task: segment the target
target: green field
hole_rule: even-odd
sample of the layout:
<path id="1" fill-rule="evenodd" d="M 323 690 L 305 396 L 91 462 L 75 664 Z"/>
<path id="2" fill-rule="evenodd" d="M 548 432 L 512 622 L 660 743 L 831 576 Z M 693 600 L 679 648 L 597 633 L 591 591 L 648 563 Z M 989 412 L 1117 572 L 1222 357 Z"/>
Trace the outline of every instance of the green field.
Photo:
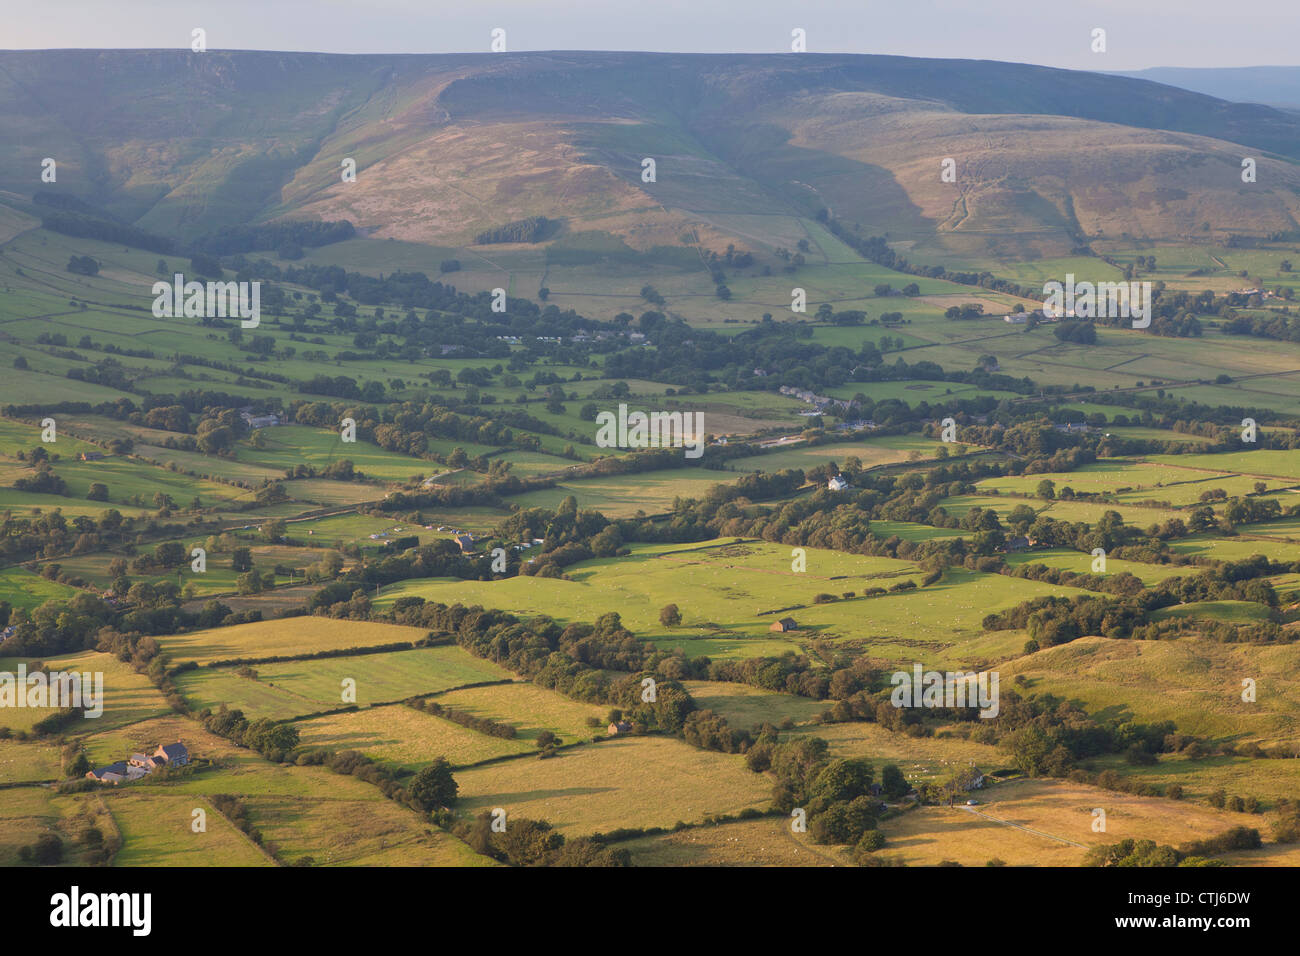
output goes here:
<path id="1" fill-rule="evenodd" d="M 748 808 L 765 809 L 770 799 L 768 780 L 745 769 L 742 757 L 701 751 L 675 740 L 649 737 L 618 739 L 565 751 L 550 759 L 523 758 L 466 770 L 457 776 L 462 788 L 457 812 L 471 814 L 500 808 L 506 811 L 507 827 L 512 816 L 546 820 L 565 835 L 580 835 L 626 827 L 673 826 L 678 820 L 695 823 L 712 814 L 735 813 Z"/>
<path id="2" fill-rule="evenodd" d="M 246 624 L 233 627 L 173 635 L 162 642 L 166 651 L 178 661 L 195 661 L 201 665 L 221 660 L 310 655 L 319 652 L 388 645 L 397 642 L 413 642 L 423 639 L 427 633 L 418 629 L 373 623 L 342 621 L 320 617 L 298 617 L 281 620 Z"/>
<path id="3" fill-rule="evenodd" d="M 251 715 L 281 719 L 344 707 L 354 702 L 364 708 L 376 703 L 396 701 L 415 695 L 433 693 L 472 683 L 508 679 L 511 674 L 488 662 L 475 659 L 459 647 L 448 646 L 375 654 L 255 665 L 256 677 L 242 676 L 231 668 L 202 668 L 181 674 L 177 685 L 196 709 L 215 708 L 222 702 L 242 709 Z M 344 681 L 353 681 L 348 690 L 355 690 L 355 701 L 343 699 Z"/>

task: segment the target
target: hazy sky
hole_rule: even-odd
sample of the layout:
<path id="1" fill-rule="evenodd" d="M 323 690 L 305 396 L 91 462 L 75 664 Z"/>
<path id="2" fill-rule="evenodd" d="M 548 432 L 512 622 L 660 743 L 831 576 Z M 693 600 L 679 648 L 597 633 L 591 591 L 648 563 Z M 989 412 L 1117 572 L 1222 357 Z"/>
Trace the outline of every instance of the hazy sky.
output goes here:
<path id="1" fill-rule="evenodd" d="M 1157 66 L 1220 66 L 1300 65 L 1300 7 L 1295 0 L 1028 0 L 526 0 L 160 0 L 6 0 L 0 20 L 0 48 L 189 48 L 191 28 L 204 27 L 209 48 L 345 52 L 487 52 L 492 28 L 505 28 L 509 51 L 594 49 L 702 52 L 788 52 L 792 27 L 806 30 L 809 52 L 855 52 L 1018 61 L 1078 69 L 1126 70 Z M 1090 52 L 1091 30 L 1106 29 L 1108 52 Z"/>

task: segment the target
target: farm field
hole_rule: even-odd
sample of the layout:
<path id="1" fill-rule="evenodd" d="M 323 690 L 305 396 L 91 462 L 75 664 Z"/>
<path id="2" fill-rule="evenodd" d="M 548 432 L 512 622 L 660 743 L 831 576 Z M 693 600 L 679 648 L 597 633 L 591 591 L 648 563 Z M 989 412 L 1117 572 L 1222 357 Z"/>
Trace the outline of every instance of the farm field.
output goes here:
<path id="1" fill-rule="evenodd" d="M 92 675 L 90 686 L 97 684 L 96 675 L 102 675 L 102 714 L 97 717 L 86 716 L 73 721 L 64 731 L 73 733 L 98 731 L 127 725 L 166 712 L 168 708 L 162 696 L 145 675 L 136 673 L 129 665 L 106 653 L 83 652 L 34 660 L 23 660 L 30 674 L 36 665 L 43 663 L 51 671 L 82 674 L 84 701 L 91 689 L 84 683 L 86 674 Z M 55 708 L 7 707 L 0 711 L 0 725 L 7 726 L 13 731 L 30 730 L 34 723 L 55 713 Z M 0 659 L 0 672 L 14 673 L 20 661 L 13 659 Z"/>
<path id="2" fill-rule="evenodd" d="M 1214 836 L 1235 825 L 1259 823 L 1248 815 L 1227 813 L 1203 806 L 1113 793 L 1091 787 L 1054 782 L 1017 780 L 998 784 L 978 792 L 979 804 L 974 807 L 923 807 L 882 823 L 887 842 L 880 854 L 898 855 L 909 865 L 934 865 L 949 859 L 967 866 L 983 866 L 993 859 L 1011 866 L 1042 866 L 1047 859 L 1057 866 L 1080 866 L 1089 846 L 1140 837 L 1171 846 Z M 1093 809 L 1105 809 L 1106 834 L 1092 833 Z"/>
<path id="3" fill-rule="evenodd" d="M 791 468 L 806 469 L 831 463 L 842 465 L 848 458 L 855 457 L 866 467 L 935 457 L 936 451 L 944 445 L 940 442 L 913 436 L 885 436 L 865 441 L 802 446 L 735 459 L 729 463 L 732 470 L 774 472 Z"/>
<path id="4" fill-rule="evenodd" d="M 1284 742 L 1300 741 L 1300 695 L 1289 679 L 1298 651 L 1292 646 L 1225 645 L 1192 636 L 1156 642 L 1123 641 L 1099 637 L 1087 637 L 1002 664 L 1005 681 L 1022 674 L 1028 681 L 1028 688 L 1083 702 L 1090 712 L 1146 721 L 1173 720 L 1183 732 L 1216 740 L 1270 740 Z M 1243 675 L 1258 681 L 1258 702 L 1249 705 L 1241 700 Z M 1143 688 L 1160 687 L 1159 693 L 1141 693 Z"/>
<path id="5" fill-rule="evenodd" d="M 980 483 L 980 489 L 1033 495 L 1039 483 L 1044 480 L 1054 481 L 1058 490 L 1068 487 L 1078 492 L 1111 494 L 1117 502 L 1132 504 L 1150 500 L 1181 506 L 1198 503 L 1203 493 L 1212 489 L 1223 489 L 1230 497 L 1252 493 L 1256 481 L 1261 479 L 1220 471 L 1182 469 L 1174 465 L 1112 460 L 1084 466 L 1072 472 L 986 480 Z M 1263 480 L 1270 490 L 1291 481 Z"/>
<path id="6" fill-rule="evenodd" d="M 792 572 L 790 549 L 761 542 L 724 540 L 685 546 L 637 545 L 628 557 L 588 561 L 568 569 L 569 581 L 520 576 L 496 582 L 413 582 L 387 590 L 375 604 L 382 607 L 408 595 L 446 603 L 480 604 L 517 611 L 542 611 L 567 620 L 593 620 L 614 593 L 624 624 L 643 638 L 670 641 L 681 639 L 658 622 L 659 609 L 673 597 L 683 611 L 683 628 L 707 637 L 713 622 L 725 622 L 726 630 L 738 638 L 765 638 L 774 619 L 764 619 L 767 614 L 792 605 L 812 605 L 817 592 L 890 585 L 919 576 L 917 569 L 906 561 L 847 555 L 825 550 L 807 549 L 807 572 Z"/>
<path id="7" fill-rule="evenodd" d="M 501 807 L 510 816 L 546 819 L 565 835 L 584 835 L 626 827 L 672 827 L 677 821 L 700 822 L 708 815 L 734 814 L 746 809 L 765 810 L 770 798 L 770 781 L 747 770 L 741 757 L 700 751 L 674 739 L 629 737 L 563 751 L 551 759 L 524 758 L 469 769 L 457 776 L 462 788 L 457 811 L 468 815 Z"/>
<path id="8" fill-rule="evenodd" d="M 0 801 L 0 865 L 11 867 L 22 865 L 19 855 L 21 849 L 32 845 L 41 834 L 53 833 L 73 848 L 66 862 L 73 865 L 85 862 L 85 855 L 77 849 L 76 840 L 84 830 L 79 819 L 80 804 L 76 797 L 59 795 L 48 789 L 40 787 L 16 787 L 3 790 L 4 799 Z"/>
<path id="9" fill-rule="evenodd" d="M 50 745 L 32 742 L 22 742 L 11 740 L 0 741 L 0 784 L 29 783 L 58 779 L 61 775 L 61 761 L 58 750 Z"/>
<path id="10" fill-rule="evenodd" d="M 688 829 L 680 832 L 646 837 L 620 842 L 617 846 L 630 852 L 634 867 L 653 867 L 706 866 L 710 867 L 791 866 L 852 866 L 849 856 L 839 848 L 814 844 L 806 834 L 792 834 L 787 818 L 780 816 L 769 818 Z"/>
<path id="11" fill-rule="evenodd" d="M 750 728 L 767 722 L 779 727 L 788 719 L 796 726 L 807 726 L 825 710 L 825 703 L 789 694 L 762 690 L 748 685 L 709 681 L 685 681 L 686 689 L 701 709 L 708 709 L 724 716 L 731 725 L 742 728 Z"/>
<path id="12" fill-rule="evenodd" d="M 1040 564 L 1077 573 L 1092 574 L 1095 560 L 1091 554 L 1059 548 L 1045 549 L 1040 547 L 1007 555 L 1006 563 L 1013 568 L 1024 565 Z M 1152 584 L 1174 577 L 1185 576 L 1197 573 L 1199 569 L 1171 564 L 1158 564 L 1128 561 L 1107 556 L 1104 573 L 1109 574 L 1129 573 Z"/>
<path id="13" fill-rule="evenodd" d="M 701 497 L 719 479 L 696 468 L 680 468 L 641 475 L 629 475 L 569 480 L 549 489 L 527 492 L 510 499 L 521 508 L 544 507 L 555 509 L 565 497 L 572 495 L 577 499 L 580 508 L 596 509 L 610 517 L 631 517 L 641 513 L 656 514 L 667 512 L 678 497 Z"/>
<path id="14" fill-rule="evenodd" d="M 29 608 L 36 607 L 50 600 L 66 600 L 78 594 L 76 589 L 42 577 L 20 567 L 0 568 L 0 592 L 4 595 L 3 599 L 16 607 Z"/>
<path id="15" fill-rule="evenodd" d="M 377 623 L 345 621 L 316 616 L 309 616 L 251 623 L 232 627 L 173 635 L 162 642 L 165 649 L 177 661 L 193 661 L 201 665 L 228 659 L 257 659 L 271 657 L 299 657 L 321 652 L 380 646 L 401 642 L 412 643 L 423 639 L 428 633 L 418 629 Z"/>
<path id="16" fill-rule="evenodd" d="M 1062 521 L 1096 523 L 1108 512 L 1119 514 L 1126 524 L 1141 528 L 1167 521 L 1171 518 L 1180 516 L 1178 509 L 1103 502 L 1083 501 L 1078 499 L 1045 501 L 1039 498 L 986 494 L 982 495 L 960 495 L 947 498 L 940 504 L 951 516 L 961 518 L 973 507 L 992 509 L 1004 520 L 1016 508 L 1024 504 L 1034 508 L 1036 512 Z"/>
<path id="17" fill-rule="evenodd" d="M 190 795 L 156 793 L 156 788 L 139 787 L 113 794 L 106 802 L 125 844 L 114 859 L 116 866 L 272 866 L 275 862 L 233 825 L 206 800 L 197 801 L 198 807 L 206 813 L 206 832 L 194 833 L 191 828 L 196 800 Z"/>
<path id="18" fill-rule="evenodd" d="M 196 709 L 215 708 L 222 703 L 245 710 L 249 715 L 283 719 L 344 707 L 354 701 L 343 699 L 344 681 L 351 681 L 358 707 L 400 700 L 413 695 L 434 693 L 471 683 L 510 679 L 511 674 L 492 664 L 475 658 L 457 646 L 447 646 L 383 653 L 253 665 L 256 677 L 242 676 L 239 668 L 202 668 L 179 675 L 177 685 Z"/>
<path id="19" fill-rule="evenodd" d="M 303 746 L 310 749 L 323 748 L 336 751 L 352 749 L 405 770 L 416 770 L 443 756 L 455 767 L 467 766 L 495 758 L 528 753 L 536 748 L 531 742 L 522 738 L 510 740 L 487 735 L 452 722 L 399 704 L 365 709 L 360 711 L 315 718 L 298 722 Z"/>

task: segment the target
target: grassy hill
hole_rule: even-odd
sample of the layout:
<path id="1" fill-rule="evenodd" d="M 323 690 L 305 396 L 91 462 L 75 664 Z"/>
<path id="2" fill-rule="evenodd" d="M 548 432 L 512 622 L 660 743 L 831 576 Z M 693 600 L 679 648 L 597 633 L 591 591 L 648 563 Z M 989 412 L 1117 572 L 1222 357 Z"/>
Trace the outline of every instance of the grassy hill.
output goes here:
<path id="1" fill-rule="evenodd" d="M 14 160 L 0 172 L 0 187 L 22 198 L 38 187 L 72 194 L 151 232 L 191 238 L 234 224 L 286 218 L 349 219 L 366 235 L 454 247 L 470 246 L 479 233 L 534 215 L 559 221 L 548 244 L 599 261 L 637 253 L 672 262 L 674 247 L 738 245 L 761 260 L 804 235 L 797 220 L 822 208 L 917 247 L 915 256 L 1029 258 L 1066 254 L 1085 237 L 1205 238 L 1233 233 L 1260 235 L 1293 227 L 1300 204 L 1300 117 L 1267 107 L 1232 103 L 1143 80 L 994 62 L 835 55 L 772 56 L 574 53 L 456 56 L 352 56 L 265 52 L 41 51 L 0 53 L 0 120 L 12 133 Z M 41 186 L 33 174 L 45 156 L 58 160 L 58 182 Z M 1259 181 L 1243 189 L 1239 161 L 1248 154 L 1260 163 Z M 957 183 L 940 181 L 939 163 L 950 156 L 957 162 Z M 657 159 L 656 182 L 640 179 L 644 157 Z M 356 182 L 342 182 L 341 162 L 355 160 Z"/>

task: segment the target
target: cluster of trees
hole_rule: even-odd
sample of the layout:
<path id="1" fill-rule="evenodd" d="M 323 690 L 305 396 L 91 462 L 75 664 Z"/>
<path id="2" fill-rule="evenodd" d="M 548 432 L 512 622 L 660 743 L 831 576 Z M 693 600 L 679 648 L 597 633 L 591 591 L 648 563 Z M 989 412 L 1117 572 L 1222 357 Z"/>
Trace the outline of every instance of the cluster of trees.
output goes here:
<path id="1" fill-rule="evenodd" d="M 237 225 L 222 227 L 189 243 L 189 251 L 216 256 L 263 250 L 281 250 L 287 247 L 318 247 L 355 238 L 355 228 L 349 220 L 334 221 L 287 221 L 254 225 Z"/>
<path id="2" fill-rule="evenodd" d="M 425 713 L 446 719 L 484 734 L 504 739 L 515 739 L 518 734 L 517 728 L 510 724 L 479 716 L 444 705 L 436 701 L 412 698 L 404 702 L 408 706 Z"/>
<path id="3" fill-rule="evenodd" d="M 481 232 L 475 236 L 474 242 L 479 245 L 505 243 L 533 243 L 541 241 L 551 234 L 560 224 L 543 216 L 532 216 Z"/>
<path id="4" fill-rule="evenodd" d="M 545 866 L 566 867 L 622 867 L 631 865 L 629 850 L 609 847 L 589 837 L 569 839 L 554 831 L 548 822 L 512 816 L 503 832 L 494 831 L 492 815 L 484 811 L 469 821 L 458 821 L 452 831 L 478 853 L 514 866 L 531 867 Z"/>
<path id="5" fill-rule="evenodd" d="M 249 722 L 240 709 L 230 709 L 223 702 L 216 711 L 205 709 L 197 715 L 205 729 L 230 740 L 239 746 L 254 750 L 269 760 L 282 763 L 299 744 L 299 731 L 292 723 L 272 721 L 268 718 L 259 718 Z"/>
<path id="6" fill-rule="evenodd" d="M 986 616 L 982 623 L 985 630 L 1027 629 L 1030 637 L 1026 652 L 1067 643 L 1083 636 L 1098 635 L 1114 638 L 1148 638 L 1161 636 L 1165 631 L 1144 629 L 1150 622 L 1149 612 L 1162 608 L 1205 601 L 1250 601 L 1272 609 L 1278 607 L 1278 598 L 1271 584 L 1263 575 L 1271 573 L 1272 563 L 1262 556 L 1230 564 L 1194 576 L 1169 578 L 1147 588 L 1120 588 L 1113 592 L 1124 595 L 1120 601 L 1090 596 L 1072 597 L 1047 596 L 1033 599 L 1006 610 Z M 1221 627 L 1227 625 L 1235 640 L 1258 639 L 1256 632 L 1227 622 L 1218 622 Z M 1258 629 L 1264 640 L 1276 640 L 1279 630 L 1275 627 Z M 1183 628 L 1188 622 L 1167 621 L 1159 623 L 1166 628 Z"/>
<path id="7" fill-rule="evenodd" d="M 97 275 L 99 271 L 99 264 L 93 257 L 87 256 L 79 256 L 74 254 L 70 258 L 66 267 L 66 271 L 76 274 L 91 276 Z"/>
<path id="8" fill-rule="evenodd" d="M 1067 320 L 1056 323 L 1053 328 L 1053 334 L 1059 341 L 1077 344 L 1091 345 L 1096 343 L 1096 329 L 1094 323 L 1090 320 Z"/>
<path id="9" fill-rule="evenodd" d="M 819 737 L 801 737 L 779 743 L 772 727 L 746 755 L 747 765 L 756 772 L 770 770 L 776 779 L 773 794 L 774 807 L 789 815 L 799 808 L 804 811 L 808 832 L 815 842 L 823 844 L 851 845 L 865 853 L 873 852 L 883 846 L 885 841 L 877 823 L 882 808 L 880 800 L 872 795 L 873 771 L 869 761 L 859 758 L 830 758 L 828 742 Z M 910 789 L 897 767 L 892 765 L 884 770 L 880 792 L 891 790 L 893 796 L 901 796 Z"/>
<path id="10" fill-rule="evenodd" d="M 36 464 L 35 473 L 30 476 L 23 476 L 15 479 L 13 486 L 14 490 L 43 494 L 66 495 L 68 491 L 66 483 L 62 477 L 53 472 L 50 462 L 46 461 L 41 461 Z"/>
<path id="11" fill-rule="evenodd" d="M 1263 844 L 1258 830 L 1239 826 L 1214 837 L 1188 843 L 1179 848 L 1156 844 L 1155 841 L 1126 839 L 1115 844 L 1095 846 L 1086 856 L 1084 865 L 1095 867 L 1198 867 L 1223 865 L 1210 859 L 1214 855 L 1242 849 L 1257 849 Z"/>

